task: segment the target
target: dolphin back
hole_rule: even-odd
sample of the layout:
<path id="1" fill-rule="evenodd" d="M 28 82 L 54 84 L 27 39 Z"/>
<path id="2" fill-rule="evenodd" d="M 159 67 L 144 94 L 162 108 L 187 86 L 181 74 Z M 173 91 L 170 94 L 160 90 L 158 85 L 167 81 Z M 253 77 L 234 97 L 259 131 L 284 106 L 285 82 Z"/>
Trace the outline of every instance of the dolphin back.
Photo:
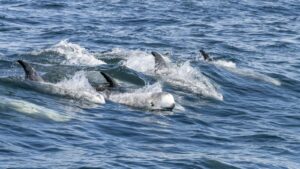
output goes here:
<path id="1" fill-rule="evenodd" d="M 22 60 L 18 60 L 17 62 L 23 67 L 25 74 L 25 79 L 27 79 L 33 81 L 44 81 L 37 73 L 33 67 L 28 63 Z"/>
<path id="2" fill-rule="evenodd" d="M 150 53 L 154 56 L 155 62 L 155 70 L 164 69 L 162 68 L 167 68 L 167 66 L 166 61 L 165 61 L 160 53 L 153 51 Z"/>

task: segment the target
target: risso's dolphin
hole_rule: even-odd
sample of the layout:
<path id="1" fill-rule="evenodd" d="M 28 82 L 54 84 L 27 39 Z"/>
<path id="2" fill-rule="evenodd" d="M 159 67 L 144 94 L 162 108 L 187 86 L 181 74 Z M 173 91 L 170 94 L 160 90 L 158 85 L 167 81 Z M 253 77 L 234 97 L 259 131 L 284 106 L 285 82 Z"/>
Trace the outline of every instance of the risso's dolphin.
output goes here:
<path id="1" fill-rule="evenodd" d="M 97 91 L 104 92 L 106 97 L 106 99 L 110 100 L 114 102 L 126 105 L 133 107 L 145 109 L 149 110 L 153 110 L 172 111 L 175 106 L 175 101 L 173 95 L 169 93 L 165 92 L 145 92 L 137 91 L 123 92 L 117 91 L 116 87 L 119 86 L 113 78 L 107 74 L 103 72 L 101 72 L 102 75 L 106 80 L 108 84 L 104 85 L 99 85 L 96 89 Z"/>
<path id="2" fill-rule="evenodd" d="M 18 60 L 17 62 L 23 67 L 25 74 L 25 78 L 24 85 L 44 93 L 69 97 L 73 99 L 83 100 L 96 103 L 102 104 L 106 103 L 103 95 L 94 92 L 88 91 L 77 91 L 63 87 L 59 85 L 48 82 L 47 82 L 41 77 L 38 74 L 32 66 L 28 63 L 22 60 Z"/>
<path id="3" fill-rule="evenodd" d="M 153 55 L 155 64 L 154 67 L 154 72 L 156 76 L 158 76 L 159 79 L 172 85 L 181 87 L 190 91 L 201 94 L 207 97 L 211 97 L 219 100 L 223 100 L 223 96 L 217 90 L 216 86 L 213 85 L 208 78 L 203 75 L 195 69 L 189 66 L 189 62 L 185 62 L 185 63 L 181 65 L 175 64 L 171 62 L 165 57 L 159 53 L 154 51 L 150 53 Z M 211 60 L 208 55 L 202 49 L 202 53 L 204 54 L 206 60 Z"/>

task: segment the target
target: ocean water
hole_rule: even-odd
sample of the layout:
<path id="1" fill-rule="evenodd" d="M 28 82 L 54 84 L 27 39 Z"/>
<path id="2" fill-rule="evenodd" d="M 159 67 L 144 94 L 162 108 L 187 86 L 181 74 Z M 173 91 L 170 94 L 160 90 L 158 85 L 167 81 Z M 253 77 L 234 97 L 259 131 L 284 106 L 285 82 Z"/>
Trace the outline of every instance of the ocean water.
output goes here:
<path id="1" fill-rule="evenodd" d="M 125 0 L 98 1 L 46 0 L 36 1 L 30 0 L 0 0 L 0 168 L 203 168 L 207 169 L 248 168 L 300 169 L 300 4 L 298 0 L 262 0 L 242 1 L 198 0 L 149 1 Z M 103 104 L 103 95 L 94 91 L 93 84 L 103 80 L 98 71 L 105 71 L 117 80 L 122 88 L 116 100 L 122 100 L 122 95 L 166 91 L 174 96 L 176 104 L 174 111 L 156 111 L 124 105 L 108 100 Z M 20 65 L 15 62 L 20 59 L 28 61 L 48 83 L 34 83 L 24 80 L 24 73 Z M 150 51 L 163 53 L 169 67 L 168 71 L 160 74 L 154 72 L 154 61 Z M 206 62 L 199 56 L 199 49 L 204 49 L 213 58 L 213 62 Z"/>

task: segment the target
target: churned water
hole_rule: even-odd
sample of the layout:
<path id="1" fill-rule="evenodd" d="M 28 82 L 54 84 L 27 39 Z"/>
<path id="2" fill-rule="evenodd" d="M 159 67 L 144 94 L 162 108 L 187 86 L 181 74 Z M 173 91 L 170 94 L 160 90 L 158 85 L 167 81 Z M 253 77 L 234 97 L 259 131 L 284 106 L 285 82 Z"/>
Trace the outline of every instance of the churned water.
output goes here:
<path id="1" fill-rule="evenodd" d="M 300 168 L 300 6 L 299 0 L 260 1 L 232 0 L 225 1 L 215 0 L 132 1 L 122 0 L 102 1 L 88 0 L 84 1 L 70 0 L 61 1 L 53 0 L 0 0 L 0 168 L 212 168 L 259 168 L 296 169 Z M 176 104 L 174 111 L 153 111 L 117 103 L 142 101 L 147 94 L 162 91 L 170 93 L 174 96 Z M 105 71 L 116 79 L 122 89 L 116 89 L 112 100 L 104 100 L 104 94 L 97 92 L 92 86 L 104 80 L 98 71 Z M 47 82 L 41 83 L 24 80 L 24 73 L 21 66 L 15 62 L 20 59 L 28 61 Z M 167 71 L 156 70 L 151 51 L 163 53 L 168 67 Z M 204 61 L 199 54 L 199 49 L 205 50 L 214 59 L 210 62 Z"/>

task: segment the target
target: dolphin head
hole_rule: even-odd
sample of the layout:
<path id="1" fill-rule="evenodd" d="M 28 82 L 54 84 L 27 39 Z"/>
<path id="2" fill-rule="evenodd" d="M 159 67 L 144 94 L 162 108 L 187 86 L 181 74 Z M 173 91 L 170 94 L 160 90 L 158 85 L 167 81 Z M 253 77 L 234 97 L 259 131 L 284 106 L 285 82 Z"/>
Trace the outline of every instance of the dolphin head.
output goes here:
<path id="1" fill-rule="evenodd" d="M 172 111 L 175 106 L 175 102 L 174 98 L 170 93 L 162 92 L 157 92 L 159 93 L 154 93 L 152 94 L 150 99 L 149 100 L 149 106 L 151 110 L 167 110 Z"/>

